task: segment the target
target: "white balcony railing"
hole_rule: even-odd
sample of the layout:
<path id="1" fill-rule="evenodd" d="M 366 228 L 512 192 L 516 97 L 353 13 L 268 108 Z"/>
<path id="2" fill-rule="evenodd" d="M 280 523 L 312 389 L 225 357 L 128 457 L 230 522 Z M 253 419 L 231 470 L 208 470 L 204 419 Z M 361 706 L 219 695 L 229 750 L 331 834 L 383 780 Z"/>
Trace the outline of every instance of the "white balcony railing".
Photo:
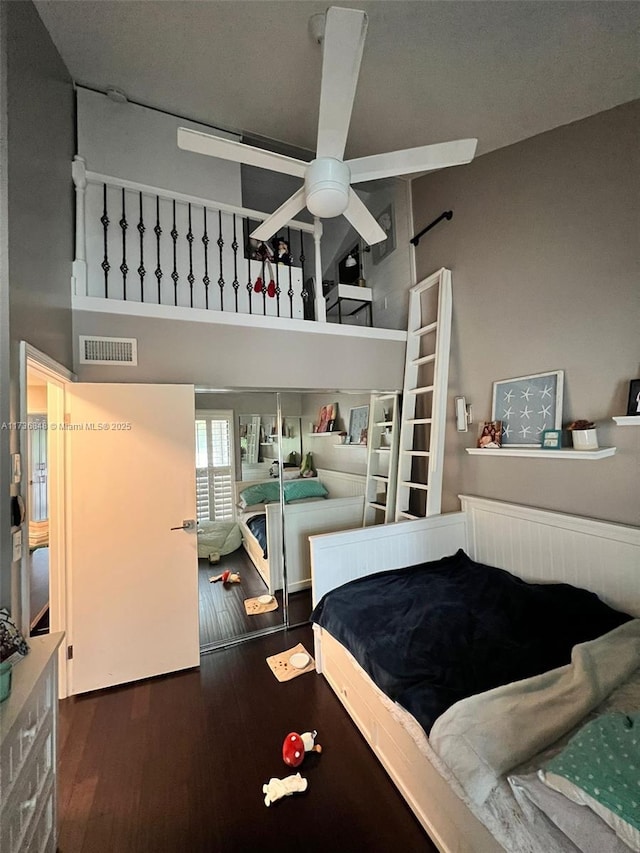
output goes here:
<path id="1" fill-rule="evenodd" d="M 74 158 L 72 171 L 76 192 L 76 257 L 73 267 L 73 295 L 139 303 L 293 319 L 327 321 L 322 289 L 312 284 L 321 281 L 320 221 L 310 224 L 294 221 L 278 232 L 277 237 L 265 244 L 249 240 L 250 231 L 269 214 L 156 188 L 87 171 L 82 157 Z"/>

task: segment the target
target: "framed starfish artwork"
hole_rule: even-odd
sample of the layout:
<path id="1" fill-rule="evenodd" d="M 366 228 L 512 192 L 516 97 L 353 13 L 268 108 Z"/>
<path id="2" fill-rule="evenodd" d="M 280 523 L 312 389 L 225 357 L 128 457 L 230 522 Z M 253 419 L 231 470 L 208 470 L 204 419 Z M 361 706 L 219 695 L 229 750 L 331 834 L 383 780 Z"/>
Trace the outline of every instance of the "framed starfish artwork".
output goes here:
<path id="1" fill-rule="evenodd" d="M 502 422 L 502 446 L 514 445 L 534 447 L 541 446 L 543 433 L 548 430 L 560 430 L 562 423 L 562 408 L 564 371 L 556 371 L 497 381 L 493 383 L 492 420 Z"/>

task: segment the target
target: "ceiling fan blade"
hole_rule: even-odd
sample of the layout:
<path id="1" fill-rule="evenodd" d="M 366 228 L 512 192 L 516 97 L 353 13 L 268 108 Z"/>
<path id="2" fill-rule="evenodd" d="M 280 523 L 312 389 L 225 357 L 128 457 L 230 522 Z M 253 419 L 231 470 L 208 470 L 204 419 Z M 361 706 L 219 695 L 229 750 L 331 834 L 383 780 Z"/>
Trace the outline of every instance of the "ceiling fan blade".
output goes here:
<path id="1" fill-rule="evenodd" d="M 252 146 L 185 128 L 179 127 L 177 134 L 177 143 L 179 148 L 189 151 L 258 167 L 298 177 L 304 177 L 305 171 L 308 164 L 303 161 L 268 151 Z"/>
<path id="2" fill-rule="evenodd" d="M 323 62 L 316 157 L 331 157 L 341 160 L 344 153 L 366 34 L 368 18 L 363 11 L 336 7 L 330 7 L 326 14 L 323 48 Z"/>
<path id="3" fill-rule="evenodd" d="M 351 173 L 351 183 L 355 183 L 394 176 L 434 170 L 467 163 L 473 159 L 477 145 L 477 139 L 465 139 L 449 142 L 429 145 L 377 155 L 354 159 L 348 162 Z"/>
<path id="4" fill-rule="evenodd" d="M 350 189 L 349 202 L 344 214 L 347 219 L 368 245 L 372 245 L 383 241 L 387 239 L 387 235 L 353 189 Z"/>
<path id="5" fill-rule="evenodd" d="M 303 186 L 288 199 L 250 234 L 251 238 L 262 241 L 266 241 L 276 233 L 281 227 L 289 222 L 305 205 L 305 188 Z"/>

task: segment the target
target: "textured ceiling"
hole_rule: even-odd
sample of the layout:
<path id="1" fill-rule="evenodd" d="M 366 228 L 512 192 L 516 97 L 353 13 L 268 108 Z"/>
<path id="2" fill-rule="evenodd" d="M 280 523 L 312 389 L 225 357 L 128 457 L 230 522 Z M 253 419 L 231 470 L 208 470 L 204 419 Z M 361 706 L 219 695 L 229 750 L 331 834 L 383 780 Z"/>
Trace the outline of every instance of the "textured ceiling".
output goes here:
<path id="1" fill-rule="evenodd" d="M 369 27 L 346 155 L 359 156 L 455 138 L 478 137 L 480 154 L 640 97 L 639 44 L 640 3 L 542 0 L 439 0 L 354 2 L 348 5 L 368 11 Z M 308 17 L 327 8 L 325 3 L 305 0 L 201 0 L 141 0 L 120 2 L 84 0 L 35 0 L 37 8 L 73 78 L 79 83 L 103 90 L 110 85 L 122 89 L 132 100 L 230 130 L 252 133 L 313 150 L 315 146 L 322 51 L 308 34 Z"/>

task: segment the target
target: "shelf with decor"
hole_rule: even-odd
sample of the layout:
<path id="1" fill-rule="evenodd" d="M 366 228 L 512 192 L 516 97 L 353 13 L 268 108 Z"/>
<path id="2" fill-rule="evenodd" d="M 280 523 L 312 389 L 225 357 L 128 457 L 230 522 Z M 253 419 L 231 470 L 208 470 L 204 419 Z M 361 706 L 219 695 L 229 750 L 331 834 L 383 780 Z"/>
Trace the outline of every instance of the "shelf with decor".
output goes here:
<path id="1" fill-rule="evenodd" d="M 331 437 L 336 438 L 340 434 L 339 431 L 333 431 L 329 432 L 310 432 L 306 434 L 309 437 Z"/>
<path id="2" fill-rule="evenodd" d="M 616 447 L 607 447 L 590 450 L 577 450 L 569 448 L 551 449 L 545 449 L 533 447 L 504 447 L 498 448 L 466 448 L 466 452 L 471 455 L 486 456 L 509 456 L 513 457 L 566 459 L 597 460 L 612 456 L 616 453 Z"/>
<path id="3" fill-rule="evenodd" d="M 613 419 L 618 426 L 640 426 L 640 416 L 636 415 L 630 416 L 614 416 Z"/>

